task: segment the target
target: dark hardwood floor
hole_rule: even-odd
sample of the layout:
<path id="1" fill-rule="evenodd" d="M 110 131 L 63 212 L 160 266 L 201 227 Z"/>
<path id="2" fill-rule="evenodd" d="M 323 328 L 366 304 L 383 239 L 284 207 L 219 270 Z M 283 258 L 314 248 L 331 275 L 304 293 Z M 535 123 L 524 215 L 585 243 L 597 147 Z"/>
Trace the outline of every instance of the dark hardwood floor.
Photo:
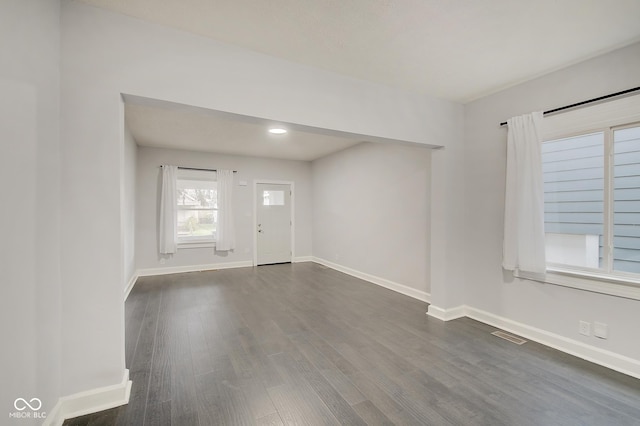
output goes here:
<path id="1" fill-rule="evenodd" d="M 133 382 L 130 402 L 126 406 L 66 421 L 64 425 L 337 425 L 640 425 L 640 381 L 532 342 L 519 346 L 491 335 L 493 327 L 465 318 L 445 323 L 425 315 L 427 304 L 310 262 L 140 278 L 126 302 L 126 360 Z"/>

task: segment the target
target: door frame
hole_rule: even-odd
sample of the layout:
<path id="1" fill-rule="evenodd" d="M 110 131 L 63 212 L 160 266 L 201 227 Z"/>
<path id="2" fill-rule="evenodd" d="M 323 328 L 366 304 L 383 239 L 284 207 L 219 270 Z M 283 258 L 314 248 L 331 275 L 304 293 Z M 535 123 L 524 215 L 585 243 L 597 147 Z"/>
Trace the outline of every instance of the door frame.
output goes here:
<path id="1" fill-rule="evenodd" d="M 257 188 L 258 184 L 268 184 L 289 185 L 291 193 L 290 200 L 291 233 L 291 261 L 293 264 L 295 257 L 295 195 L 294 182 L 292 181 L 265 179 L 254 179 L 253 182 L 253 232 L 253 267 L 258 266 L 257 230 Z"/>

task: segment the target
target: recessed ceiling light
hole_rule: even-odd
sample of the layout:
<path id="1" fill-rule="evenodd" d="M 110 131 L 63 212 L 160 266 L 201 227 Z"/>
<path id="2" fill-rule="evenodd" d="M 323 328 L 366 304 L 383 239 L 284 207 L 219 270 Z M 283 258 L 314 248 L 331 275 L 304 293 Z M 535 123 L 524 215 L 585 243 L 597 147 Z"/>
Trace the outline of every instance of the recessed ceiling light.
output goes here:
<path id="1" fill-rule="evenodd" d="M 269 129 L 269 132 L 273 134 L 283 134 L 287 133 L 287 130 L 283 128 L 273 128 Z"/>

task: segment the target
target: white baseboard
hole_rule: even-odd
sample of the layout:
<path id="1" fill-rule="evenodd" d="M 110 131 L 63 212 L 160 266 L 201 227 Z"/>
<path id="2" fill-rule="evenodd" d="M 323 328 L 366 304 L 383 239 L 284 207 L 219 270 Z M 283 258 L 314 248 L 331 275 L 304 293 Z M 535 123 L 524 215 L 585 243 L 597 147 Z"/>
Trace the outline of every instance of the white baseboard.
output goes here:
<path id="1" fill-rule="evenodd" d="M 448 321 L 465 316 L 478 321 L 509 332 L 530 340 L 619 372 L 640 379 L 640 360 L 638 360 L 603 349 L 528 325 L 478 309 L 465 305 L 446 310 L 430 305 L 427 314 L 444 321 Z"/>
<path id="2" fill-rule="evenodd" d="M 300 256 L 293 258 L 293 259 L 292 263 L 311 262 L 313 261 L 313 256 Z"/>
<path id="3" fill-rule="evenodd" d="M 129 294 L 133 288 L 137 279 L 139 275 L 138 275 L 137 271 L 136 271 L 131 278 L 126 288 L 125 289 L 124 296 L 124 300 L 126 301 L 129 295 Z"/>
<path id="4" fill-rule="evenodd" d="M 242 261 L 222 263 L 204 264 L 198 265 L 176 266 L 157 268 L 145 268 L 137 270 L 137 276 L 141 277 L 144 276 L 151 276 L 171 274 L 191 272 L 198 272 L 203 271 L 225 269 L 247 267 L 252 267 L 254 262 L 250 261 Z"/>
<path id="5" fill-rule="evenodd" d="M 129 370 L 125 370 L 122 382 L 117 384 L 78 393 L 60 398 L 55 406 L 44 421 L 43 426 L 59 426 L 63 424 L 64 420 L 109 409 L 127 404 L 129 400 L 132 382 L 129 379 Z"/>
<path id="6" fill-rule="evenodd" d="M 556 334 L 483 311 L 469 306 L 465 306 L 466 316 L 473 319 L 504 330 L 536 342 L 622 373 L 640 379 L 640 360 L 633 359 L 610 351 L 593 346 Z"/>
<path id="7" fill-rule="evenodd" d="M 312 257 L 311 261 L 326 266 L 330 268 L 369 282 L 419 300 L 430 303 L 430 294 L 426 292 L 412 288 L 402 284 L 369 274 L 349 268 L 345 266 L 334 263 L 318 257 Z"/>
<path id="8" fill-rule="evenodd" d="M 444 309 L 436 306 L 432 304 L 430 304 L 427 311 L 427 315 L 443 321 L 448 321 L 452 320 L 466 316 L 466 307 L 463 305 L 453 308 L 448 309 Z"/>

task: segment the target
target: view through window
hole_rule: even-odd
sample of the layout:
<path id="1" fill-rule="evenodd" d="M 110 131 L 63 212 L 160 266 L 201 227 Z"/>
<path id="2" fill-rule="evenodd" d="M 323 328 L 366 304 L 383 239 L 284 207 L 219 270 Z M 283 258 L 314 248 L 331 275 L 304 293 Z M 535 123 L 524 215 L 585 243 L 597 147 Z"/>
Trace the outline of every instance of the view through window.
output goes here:
<path id="1" fill-rule="evenodd" d="M 217 191 L 214 172 L 203 172 L 199 173 L 184 173 L 178 176 L 177 183 L 177 230 L 179 243 L 200 242 L 211 242 L 215 240 L 217 219 Z"/>
<path id="2" fill-rule="evenodd" d="M 545 223 L 547 262 L 551 265 L 567 266 L 582 269 L 596 269 L 610 273 L 627 273 L 640 274 L 640 125 L 618 127 L 581 135 L 543 142 L 542 151 L 545 206 Z"/>

